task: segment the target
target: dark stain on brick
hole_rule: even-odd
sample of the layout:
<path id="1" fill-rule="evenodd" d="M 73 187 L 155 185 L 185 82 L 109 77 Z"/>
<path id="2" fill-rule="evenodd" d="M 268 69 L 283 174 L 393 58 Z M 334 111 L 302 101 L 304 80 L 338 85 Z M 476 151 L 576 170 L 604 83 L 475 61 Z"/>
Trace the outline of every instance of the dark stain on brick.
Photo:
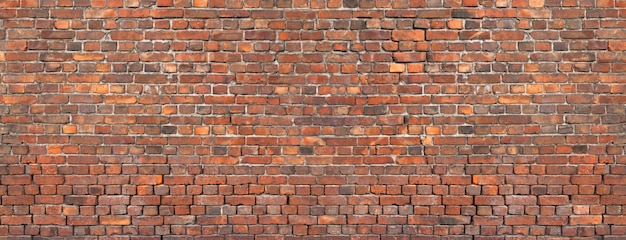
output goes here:
<path id="1" fill-rule="evenodd" d="M 298 154 L 307 155 L 311 155 L 315 152 L 314 151 L 313 147 L 299 147 L 298 152 L 300 153 Z"/>
<path id="2" fill-rule="evenodd" d="M 365 106 L 363 110 L 365 115 L 382 115 L 386 113 L 387 111 L 387 107 L 382 105 L 378 105 L 376 106 Z"/>
<path id="3" fill-rule="evenodd" d="M 213 147 L 213 154 L 216 155 L 226 155 L 227 153 L 227 147 L 221 146 L 217 146 Z"/>
<path id="4" fill-rule="evenodd" d="M 347 8 L 354 8 L 359 7 L 359 0 L 343 0 L 343 6 Z"/>
<path id="5" fill-rule="evenodd" d="M 576 145 L 572 147 L 573 154 L 574 153 L 579 154 L 583 154 L 587 153 L 588 149 L 588 146 L 586 145 Z"/>
<path id="6" fill-rule="evenodd" d="M 175 126 L 162 126 L 161 128 L 161 132 L 164 134 L 175 134 L 177 131 L 177 127 Z"/>

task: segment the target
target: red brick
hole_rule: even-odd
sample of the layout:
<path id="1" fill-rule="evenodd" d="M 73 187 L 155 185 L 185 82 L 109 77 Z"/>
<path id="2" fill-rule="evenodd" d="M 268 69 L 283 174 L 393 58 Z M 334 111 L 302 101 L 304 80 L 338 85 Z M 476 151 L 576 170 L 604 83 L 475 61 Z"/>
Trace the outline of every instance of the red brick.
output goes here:
<path id="1" fill-rule="evenodd" d="M 434 206 L 439 205 L 443 202 L 441 202 L 441 197 L 439 196 L 417 196 L 417 195 L 411 197 L 411 203 L 414 205 L 432 205 Z"/>
<path id="2" fill-rule="evenodd" d="M 361 225 L 366 224 L 374 224 L 378 221 L 377 220 L 375 216 L 363 215 L 349 215 L 347 219 L 347 224 L 357 224 Z"/>
<path id="3" fill-rule="evenodd" d="M 537 197 L 535 196 L 506 196 L 505 199 L 505 203 L 508 205 L 535 205 L 539 202 L 537 202 Z"/>
<path id="4" fill-rule="evenodd" d="M 99 223 L 103 225 L 130 225 L 131 223 L 131 217 L 129 216 L 116 216 L 110 215 L 112 216 L 100 216 L 99 219 Z"/>
<path id="5" fill-rule="evenodd" d="M 387 40 L 391 39 L 391 31 L 381 30 L 367 30 L 363 31 L 359 31 L 359 39 L 363 41 L 368 40 Z"/>
<path id="6" fill-rule="evenodd" d="M 618 196 L 604 195 L 602 196 L 601 197 L 601 203 L 605 205 L 620 205 L 626 202 L 626 197 L 624 196 Z"/>
<path id="7" fill-rule="evenodd" d="M 33 218 L 32 222 L 33 224 L 42 225 L 66 225 L 66 218 L 65 216 L 43 215 L 34 215 Z"/>
<path id="8" fill-rule="evenodd" d="M 227 224 L 227 216 L 219 216 L 201 215 L 203 216 L 198 216 L 197 219 L 198 224 L 203 225 L 223 225 Z"/>
<path id="9" fill-rule="evenodd" d="M 394 53 L 393 56 L 394 61 L 403 63 L 408 62 L 422 62 L 426 60 L 426 54 L 424 53 L 402 53 L 396 52 L 398 53 Z"/>
<path id="10" fill-rule="evenodd" d="M 568 217 L 564 216 L 538 216 L 537 219 L 537 223 L 540 225 L 553 226 L 566 225 L 568 222 Z"/>
<path id="11" fill-rule="evenodd" d="M 66 195 L 68 196 L 64 196 L 64 202 L 65 204 L 76 205 L 95 205 L 97 204 L 97 200 L 96 196 L 92 196 L 72 195 Z"/>
<path id="12" fill-rule="evenodd" d="M 479 205 L 493 205 L 497 206 L 504 205 L 505 201 L 504 202 L 504 197 L 500 196 L 475 196 L 474 199 L 474 204 Z"/>
<path id="13" fill-rule="evenodd" d="M 159 175 L 153 175 L 151 176 L 135 176 L 131 177 L 131 184 L 146 185 L 155 185 L 163 183 L 163 177 Z"/>
<path id="14" fill-rule="evenodd" d="M 569 200 L 568 196 L 539 196 L 539 204 L 542 205 L 564 205 L 568 203 L 570 201 Z"/>
<path id="15" fill-rule="evenodd" d="M 456 40 L 460 37 L 459 36 L 458 32 L 452 31 L 433 31 L 427 30 L 426 33 L 426 40 Z"/>
<path id="16" fill-rule="evenodd" d="M 183 16 L 183 10 L 179 9 L 153 9 L 151 12 L 151 16 L 154 18 L 178 18 Z"/>
<path id="17" fill-rule="evenodd" d="M 442 199 L 442 203 L 445 205 L 472 205 L 473 203 L 473 198 L 470 196 L 443 196 Z"/>
<path id="18" fill-rule="evenodd" d="M 67 225 L 76 226 L 91 226 L 98 225 L 98 217 L 96 216 L 68 216 L 67 219 Z"/>
<path id="19" fill-rule="evenodd" d="M 503 217 L 499 216 L 475 216 L 472 221 L 481 226 L 499 226 L 503 224 Z"/>
<path id="20" fill-rule="evenodd" d="M 602 224 L 603 220 L 603 216 L 601 215 L 572 215 L 574 216 L 570 216 L 570 224 L 573 225 L 595 225 Z"/>
<path id="21" fill-rule="evenodd" d="M 76 9 L 55 9 L 50 11 L 50 16 L 54 18 L 67 19 L 71 19 L 82 18 L 83 14 L 82 10 Z"/>
<path id="22" fill-rule="evenodd" d="M 478 175 L 474 175 L 472 178 L 472 182 L 473 184 L 484 185 L 499 185 L 504 183 L 504 177 L 500 176 L 496 176 Z"/>
<path id="23" fill-rule="evenodd" d="M 131 220 L 132 224 L 132 225 L 139 226 L 153 226 L 162 225 L 163 223 L 163 216 L 132 216 Z"/>
<path id="24" fill-rule="evenodd" d="M 116 11 L 113 9 L 86 9 L 84 12 L 85 19 L 86 18 L 104 19 L 109 18 L 115 18 L 117 15 Z"/>
<path id="25" fill-rule="evenodd" d="M 139 55 L 135 53 L 114 53 L 110 54 L 107 54 L 107 58 L 106 56 L 107 61 L 112 62 L 132 62 L 139 61 Z"/>
<path id="26" fill-rule="evenodd" d="M 515 0 L 478 1 L 368 0 L 254 0 L 60 1 L 7 0 L 0 3 L 0 73 L 0 222 L 0 234 L 8 239 L 36 236 L 48 238 L 140 236 L 144 238 L 161 238 L 205 236 L 251 239 L 272 239 L 281 234 L 307 238 L 318 236 L 377 239 L 385 236 L 433 239 L 443 236 L 501 238 L 506 235 L 582 237 L 623 235 L 624 176 L 623 135 L 626 71 L 624 18 L 619 9 L 626 6 L 626 0 L 575 1 Z"/>
<path id="27" fill-rule="evenodd" d="M 423 30 L 396 30 L 392 31 L 392 40 L 397 41 L 422 41 L 425 39 L 425 35 Z"/>
<path id="28" fill-rule="evenodd" d="M 420 18 L 447 18 L 451 17 L 451 10 L 428 10 L 424 9 L 426 10 L 418 10 L 417 13 L 417 17 Z"/>
<path id="29" fill-rule="evenodd" d="M 74 38 L 75 34 L 74 32 L 70 31 L 42 31 L 41 36 L 41 38 L 46 39 L 70 39 Z"/>
<path id="30" fill-rule="evenodd" d="M 622 225 L 626 224 L 626 217 L 622 216 L 604 216 L 604 222 L 605 224 Z"/>
<path id="31" fill-rule="evenodd" d="M 100 205 L 128 205 L 130 202 L 130 197 L 128 196 L 99 196 L 97 200 Z"/>
<path id="32" fill-rule="evenodd" d="M 347 223 L 346 216 L 332 216 L 322 215 L 324 216 L 319 216 L 318 219 L 317 224 L 325 225 L 330 224 L 334 225 L 341 224 L 345 224 Z"/>
<path id="33" fill-rule="evenodd" d="M 228 204 L 233 205 L 255 205 L 255 197 L 253 196 L 226 196 L 225 198 L 225 202 Z"/>
<path id="34" fill-rule="evenodd" d="M 256 200 L 255 201 L 257 205 L 285 205 L 287 202 L 287 196 L 256 196 Z"/>
<path id="35" fill-rule="evenodd" d="M 418 224 L 427 225 L 435 225 L 439 224 L 439 218 L 436 216 L 423 216 L 415 215 L 411 215 L 409 216 L 408 217 L 408 224 L 413 224 L 420 225 Z"/>
<path id="36" fill-rule="evenodd" d="M 515 226 L 520 225 L 535 225 L 536 223 L 536 216 L 505 216 L 504 219 L 504 224 L 507 225 L 511 225 Z"/>
<path id="37" fill-rule="evenodd" d="M 32 222 L 32 218 L 33 217 L 24 215 L 25 216 L 21 216 L 17 215 L 19 216 L 0 216 L 0 223 L 1 221 L 3 225 L 22 225 L 31 224 Z"/>
<path id="38" fill-rule="evenodd" d="M 111 32 L 110 36 L 112 40 L 141 40 L 143 39 L 143 35 L 141 32 L 135 31 L 114 31 L 116 32 Z"/>
<path id="39" fill-rule="evenodd" d="M 194 196 L 194 205 L 222 205 L 224 202 L 224 197 L 222 196 Z"/>

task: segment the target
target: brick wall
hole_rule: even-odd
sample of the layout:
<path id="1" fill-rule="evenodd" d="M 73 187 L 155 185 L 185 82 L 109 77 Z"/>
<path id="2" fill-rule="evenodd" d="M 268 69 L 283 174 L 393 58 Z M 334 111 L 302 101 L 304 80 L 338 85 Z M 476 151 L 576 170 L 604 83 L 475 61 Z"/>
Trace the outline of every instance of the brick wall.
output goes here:
<path id="1" fill-rule="evenodd" d="M 626 233 L 626 0 L 118 0 L 0 0 L 0 235 L 7 239 L 80 236 L 120 239 L 147 236 L 275 239 L 279 236 L 334 236 L 376 239 L 393 236 L 438 239 L 550 239 L 558 237 L 623 239 Z"/>

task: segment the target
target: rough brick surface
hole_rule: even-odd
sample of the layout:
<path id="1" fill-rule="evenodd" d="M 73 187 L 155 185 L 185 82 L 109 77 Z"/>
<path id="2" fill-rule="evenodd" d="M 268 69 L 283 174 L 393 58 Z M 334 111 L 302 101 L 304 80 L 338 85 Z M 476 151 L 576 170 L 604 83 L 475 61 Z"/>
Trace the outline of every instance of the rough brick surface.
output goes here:
<path id="1" fill-rule="evenodd" d="M 267 239 L 329 236 L 360 239 L 545 239 L 578 237 L 582 239 L 622 239 L 626 234 L 626 29 L 626 1 L 618 0 L 107 0 L 0 0 L 0 239 L 75 237 L 110 239 L 154 238 Z"/>

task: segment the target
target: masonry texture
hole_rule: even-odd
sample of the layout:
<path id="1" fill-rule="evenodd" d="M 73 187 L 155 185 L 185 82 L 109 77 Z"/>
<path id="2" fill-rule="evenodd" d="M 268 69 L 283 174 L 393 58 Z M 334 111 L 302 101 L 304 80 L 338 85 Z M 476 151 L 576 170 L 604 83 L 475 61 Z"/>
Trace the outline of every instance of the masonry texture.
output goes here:
<path id="1" fill-rule="evenodd" d="M 558 238 L 623 239 L 626 233 L 626 0 L 126 0 L 0 0 L 0 239 L 84 237 L 88 239 L 268 239 L 330 236 L 340 239 L 550 239 Z"/>

